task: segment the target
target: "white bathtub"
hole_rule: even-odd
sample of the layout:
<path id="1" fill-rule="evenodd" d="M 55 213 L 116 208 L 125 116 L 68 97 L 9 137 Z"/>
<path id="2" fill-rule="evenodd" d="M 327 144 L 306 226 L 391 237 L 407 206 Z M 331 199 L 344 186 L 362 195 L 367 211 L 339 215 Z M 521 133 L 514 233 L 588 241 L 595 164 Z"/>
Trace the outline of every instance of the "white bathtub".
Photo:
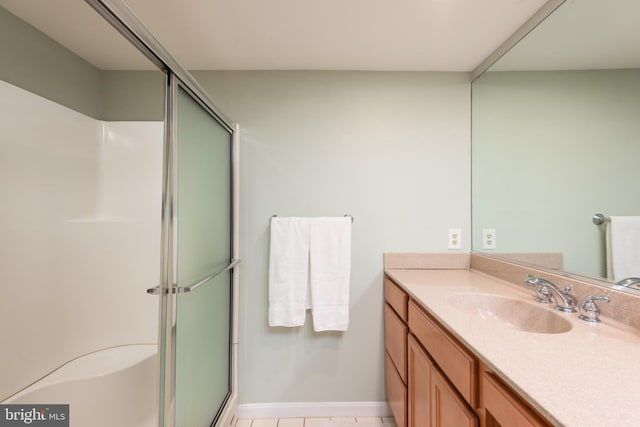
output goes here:
<path id="1" fill-rule="evenodd" d="M 70 404 L 70 427 L 157 427 L 156 393 L 157 383 L 157 344 L 147 345 L 126 345 L 103 350 L 83 356 L 70 362 L 3 402 L 17 404 Z"/>

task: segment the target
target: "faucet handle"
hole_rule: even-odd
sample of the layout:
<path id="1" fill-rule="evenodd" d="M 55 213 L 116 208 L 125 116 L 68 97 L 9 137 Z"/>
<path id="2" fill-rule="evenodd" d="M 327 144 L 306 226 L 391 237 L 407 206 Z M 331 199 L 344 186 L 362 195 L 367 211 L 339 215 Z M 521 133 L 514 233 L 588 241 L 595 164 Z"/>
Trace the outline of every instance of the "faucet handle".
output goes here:
<path id="1" fill-rule="evenodd" d="M 576 311 L 577 300 L 575 296 L 571 294 L 573 289 L 571 285 L 567 285 L 564 289 L 563 298 L 563 305 L 558 304 L 555 308 L 557 310 L 569 313 L 575 313 Z"/>
<path id="2" fill-rule="evenodd" d="M 598 306 L 595 301 L 602 301 L 606 303 L 610 301 L 608 294 L 603 296 L 595 295 L 590 295 L 586 297 L 583 303 L 579 306 L 580 312 L 579 319 L 589 322 L 594 323 L 600 322 L 599 316 L 600 310 Z"/>
<path id="3" fill-rule="evenodd" d="M 532 287 L 537 286 L 539 283 L 539 279 L 536 277 L 530 274 L 528 274 L 526 280 L 525 279 L 525 284 Z"/>
<path id="4" fill-rule="evenodd" d="M 545 284 L 539 286 L 539 287 L 536 291 L 536 302 L 537 302 L 545 304 L 552 304 L 551 293 Z"/>

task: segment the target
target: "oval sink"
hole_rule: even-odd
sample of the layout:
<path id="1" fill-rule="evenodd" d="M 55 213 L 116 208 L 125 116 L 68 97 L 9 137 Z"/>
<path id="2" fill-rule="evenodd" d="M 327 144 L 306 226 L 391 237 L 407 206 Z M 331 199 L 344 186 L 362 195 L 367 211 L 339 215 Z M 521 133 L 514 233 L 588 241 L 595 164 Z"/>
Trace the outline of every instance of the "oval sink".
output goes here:
<path id="1" fill-rule="evenodd" d="M 466 313 L 474 313 L 484 318 L 492 318 L 502 321 L 511 328 L 527 332 L 552 334 L 569 332 L 572 327 L 571 323 L 561 315 L 543 307 L 527 303 L 522 301 L 500 296 L 479 294 L 461 294 L 448 297 L 449 304 Z"/>

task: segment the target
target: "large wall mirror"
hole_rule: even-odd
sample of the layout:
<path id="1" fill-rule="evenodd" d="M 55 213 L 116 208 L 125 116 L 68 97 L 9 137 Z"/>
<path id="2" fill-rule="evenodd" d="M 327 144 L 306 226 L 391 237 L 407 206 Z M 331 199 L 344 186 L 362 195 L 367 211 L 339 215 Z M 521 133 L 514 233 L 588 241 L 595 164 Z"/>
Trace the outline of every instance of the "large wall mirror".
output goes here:
<path id="1" fill-rule="evenodd" d="M 606 224 L 596 226 L 591 218 L 598 213 L 608 216 L 640 216 L 640 198 L 638 192 L 638 176 L 640 152 L 640 3 L 634 0 L 567 0 L 472 83 L 472 204 L 473 250 L 598 280 L 600 284 L 610 286 L 618 280 L 607 267 Z"/>

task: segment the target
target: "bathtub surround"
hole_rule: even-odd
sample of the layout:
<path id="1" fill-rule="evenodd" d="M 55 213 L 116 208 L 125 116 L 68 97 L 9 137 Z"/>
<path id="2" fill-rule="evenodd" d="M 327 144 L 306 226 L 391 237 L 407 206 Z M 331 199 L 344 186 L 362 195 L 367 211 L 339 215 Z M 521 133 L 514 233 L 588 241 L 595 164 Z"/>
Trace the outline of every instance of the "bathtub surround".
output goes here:
<path id="1" fill-rule="evenodd" d="M 447 252 L 448 228 L 459 228 L 470 237 L 470 90 L 469 75 L 462 73 L 227 71 L 197 71 L 193 73 L 224 112 L 242 124 L 241 140 L 242 270 L 240 289 L 239 376 L 239 413 L 248 418 L 264 410 L 281 417 L 294 413 L 304 416 L 335 401 L 342 405 L 327 409 L 326 415 L 336 415 L 329 411 L 346 406 L 357 410 L 344 415 L 387 415 L 384 386 L 382 347 L 382 252 L 389 251 Z M 291 329 L 267 327 L 269 222 L 274 212 L 294 216 L 342 216 L 346 211 L 354 216 L 349 330 L 342 334 L 313 332 L 309 317 L 304 327 Z M 468 241 L 463 243 L 463 251 L 471 248 Z"/>
<path id="2" fill-rule="evenodd" d="M 71 408 L 72 414 L 71 425 L 78 426 L 105 427 L 122 426 L 157 427 L 156 379 L 157 375 L 157 347 L 154 343 L 145 345 L 127 345 L 110 348 L 86 355 L 73 360 L 6 401 L 2 404 L 31 404 L 35 402 L 45 402 L 49 404 L 66 404 Z M 108 409 L 96 412 L 97 406 Z"/>
<path id="3" fill-rule="evenodd" d="M 206 296 L 211 287 L 192 297 L 184 296 L 179 308 L 164 297 L 150 296 L 144 290 L 159 286 L 160 257 L 159 236 L 176 227 L 160 227 L 160 216 L 176 224 L 187 210 L 181 204 L 179 217 L 168 209 L 177 205 L 177 199 L 162 205 L 159 199 L 148 206 L 156 215 L 151 222 L 132 212 L 151 195 L 159 195 L 163 180 L 163 162 L 158 162 L 153 179 L 154 188 L 134 194 L 145 180 L 147 163 L 169 154 L 169 147 L 163 147 L 164 123 L 155 123 L 160 138 L 154 139 L 156 152 L 140 154 L 136 138 L 118 139 L 121 134 L 135 133 L 136 122 L 122 123 L 113 121 L 164 120 L 164 111 L 193 104 L 178 96 L 163 98 L 169 88 L 176 95 L 176 78 L 168 85 L 169 73 L 179 78 L 187 92 L 191 91 L 205 103 L 208 97 L 160 46 L 154 47 L 167 72 L 113 71 L 121 66 L 113 63 L 106 50 L 93 50 L 87 62 L 3 9 L 0 28 L 0 55 L 8 61 L 0 61 L 0 79 L 55 102 L 61 111 L 75 113 L 91 132 L 86 133 L 61 120 L 50 119 L 40 124 L 38 115 L 25 108 L 12 124 L 30 127 L 25 139 L 3 140 L 3 154 L 8 153 L 7 182 L 23 186 L 8 196 L 9 205 L 17 197 L 25 206 L 11 206 L 2 224 L 25 231 L 13 233 L 24 247 L 37 246 L 36 250 L 3 257 L 5 263 L 19 264 L 27 273 L 26 283 L 6 277 L 14 292 L 23 291 L 18 303 L 5 311 L 3 303 L 14 303 L 0 290 L 2 313 L 18 323 L 32 322 L 23 329 L 32 337 L 36 335 L 42 348 L 31 347 L 12 351 L 6 356 L 12 360 L 2 365 L 18 370 L 16 376 L 27 375 L 30 382 L 67 360 L 119 340 L 118 344 L 148 342 L 142 332 L 131 342 L 131 336 L 151 324 L 152 343 L 160 336 L 163 343 L 182 345 L 175 353 L 176 369 L 172 372 L 174 357 L 162 357 L 158 380 L 161 385 L 162 416 L 205 415 L 210 422 L 218 409 L 210 407 L 208 395 L 200 391 L 184 392 L 206 382 L 206 373 L 184 356 L 206 363 L 212 361 L 210 353 L 204 354 L 198 340 L 189 341 L 193 331 L 210 331 L 211 322 L 196 313 L 193 324 L 185 322 L 191 312 L 185 306 L 198 298 L 211 313 L 226 318 L 212 323 L 227 334 L 236 332 L 223 325 L 229 316 L 229 300 L 221 311 L 212 309 Z M 74 39 L 96 36 L 99 26 L 117 33 L 84 2 L 78 2 L 65 31 L 78 31 Z M 178 130 L 181 143 L 190 131 L 206 140 L 204 146 L 210 147 L 211 127 L 197 125 L 185 108 L 181 108 L 175 120 L 167 120 L 166 129 Z M 204 174 L 191 181 L 180 179 L 179 183 L 193 183 L 193 188 L 211 196 L 211 183 L 226 185 L 216 175 Z M 139 33 L 127 36 L 156 44 L 132 16 L 125 14 L 117 19 Z M 230 403 L 220 414 L 221 423 L 230 425 L 236 397 L 234 393 L 222 397 Z M 214 174 L 224 174 L 228 184 L 231 153 L 227 153 L 219 165 L 207 169 Z M 223 344 L 214 346 L 222 362 L 235 357 L 236 349 Z M 199 199 L 191 206 L 200 206 L 203 215 L 213 219 L 211 205 L 228 214 L 230 210 L 219 203 L 198 205 Z M 217 231 L 199 229 L 196 235 L 211 237 L 224 248 L 231 247 Z M 19 352 L 24 355 L 21 365 L 37 371 L 36 378 L 15 368 L 13 357 Z M 172 340 L 172 314 L 180 317 L 181 338 Z M 184 233 L 165 245 L 170 251 L 186 241 Z M 211 252 L 199 250 L 182 260 L 192 260 Z M 226 229 L 239 223 L 228 218 L 219 221 Z M 115 41 L 109 45 L 114 49 L 136 51 Z M 165 285 L 171 278 L 171 266 L 162 270 Z M 49 346 L 54 347 L 46 367 L 41 366 Z M 229 377 L 219 381 L 225 388 L 237 385 Z M 30 217 L 36 213 L 44 219 L 31 227 Z M 33 22 L 52 18 L 45 9 Z M 180 367 L 195 368 L 194 374 L 181 375 Z M 231 133 L 224 132 L 223 144 L 212 144 L 226 147 Z M 142 55 L 134 67 L 143 66 L 147 60 Z M 193 407 L 205 400 L 205 411 Z M 181 165 L 180 171 L 194 171 L 193 167 Z M 176 174 L 164 173 L 170 184 Z M 181 191 L 180 201 L 187 199 L 188 191 Z M 128 164 L 133 159 L 139 160 L 144 166 Z M 82 342 L 69 344 L 75 334 Z M 29 318 L 27 313 L 31 307 L 38 310 Z M 174 385 L 178 392 L 162 392 Z M 231 274 L 225 270 L 219 281 Z M 122 331 L 122 336 L 116 339 L 116 329 Z M 176 382 L 163 381 L 175 375 Z M 195 350 L 184 350 L 192 342 Z M 64 276 L 57 274 L 56 267 L 64 271 Z M 185 272 L 184 263 L 176 272 Z M 196 163 L 209 157 L 199 156 Z M 2 247 L 4 253 L 14 248 Z M 179 159 L 186 158 L 181 149 Z M 163 329 L 155 328 L 159 320 Z M 147 270 L 149 258 L 153 267 Z"/>
<path id="4" fill-rule="evenodd" d="M 5 197 L 0 215 L 3 237 L 0 243 L 0 262 L 4 283 L 0 290 L 0 313 L 11 322 L 3 322 L 1 334 L 12 345 L 3 347 L 0 357 L 0 401 L 74 358 L 104 348 L 125 344 L 157 343 L 157 300 L 145 294 L 145 289 L 159 283 L 160 195 L 163 124 L 158 122 L 101 122 L 4 82 L 0 82 L 0 168 L 2 193 Z"/>

